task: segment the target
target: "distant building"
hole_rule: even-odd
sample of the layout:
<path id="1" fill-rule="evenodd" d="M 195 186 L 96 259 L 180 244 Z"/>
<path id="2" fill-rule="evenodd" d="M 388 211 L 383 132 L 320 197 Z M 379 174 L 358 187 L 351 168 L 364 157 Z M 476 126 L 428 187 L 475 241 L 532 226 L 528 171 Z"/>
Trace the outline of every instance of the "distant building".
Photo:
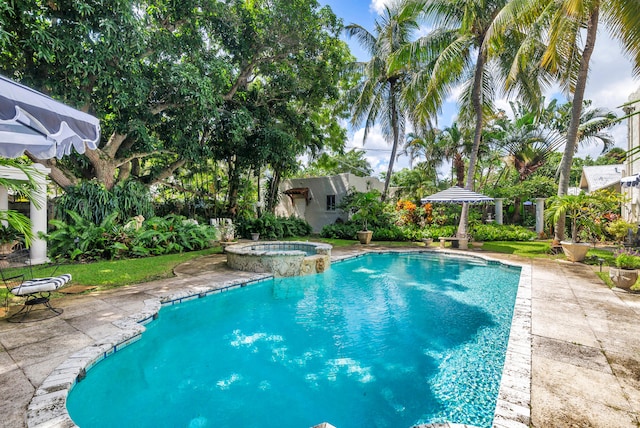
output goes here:
<path id="1" fill-rule="evenodd" d="M 588 194 L 603 189 L 609 189 L 620 192 L 621 188 L 621 184 L 620 182 L 625 170 L 625 166 L 622 164 L 617 164 L 613 165 L 584 166 L 582 172 L 579 189 Z"/>
<path id="2" fill-rule="evenodd" d="M 384 183 L 374 177 L 361 177 L 348 173 L 343 173 L 334 176 L 291 179 L 285 180 L 281 183 L 279 188 L 281 195 L 280 200 L 275 210 L 275 214 L 281 216 L 289 216 L 293 215 L 304 219 L 311 225 L 313 232 L 320 232 L 325 225 L 334 224 L 339 218 L 342 222 L 348 220 L 348 214 L 336 208 L 343 198 L 351 191 L 366 192 L 377 188 L 381 193 L 384 189 Z"/>
<path id="3" fill-rule="evenodd" d="M 622 206 L 622 218 L 627 221 L 633 223 L 640 223 L 640 155 L 637 154 L 633 156 L 629 156 L 625 162 L 625 168 L 622 180 L 622 193 L 626 196 L 626 200 Z M 636 149 L 640 148 L 640 89 L 629 96 L 629 102 L 639 101 L 624 107 L 625 114 L 637 113 L 628 119 L 628 141 L 627 150 Z"/>

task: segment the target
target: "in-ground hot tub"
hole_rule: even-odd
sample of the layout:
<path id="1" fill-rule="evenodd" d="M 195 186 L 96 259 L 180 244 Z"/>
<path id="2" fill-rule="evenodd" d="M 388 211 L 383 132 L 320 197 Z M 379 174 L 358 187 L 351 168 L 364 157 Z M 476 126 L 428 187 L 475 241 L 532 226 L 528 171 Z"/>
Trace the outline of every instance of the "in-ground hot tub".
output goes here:
<path id="1" fill-rule="evenodd" d="M 227 255 L 227 264 L 234 269 L 246 271 L 264 273 L 269 272 L 278 277 L 296 276 L 324 272 L 330 265 L 331 250 L 332 246 L 328 244 L 308 242 L 293 241 L 289 242 L 275 241 L 269 242 L 236 244 L 224 248 Z"/>

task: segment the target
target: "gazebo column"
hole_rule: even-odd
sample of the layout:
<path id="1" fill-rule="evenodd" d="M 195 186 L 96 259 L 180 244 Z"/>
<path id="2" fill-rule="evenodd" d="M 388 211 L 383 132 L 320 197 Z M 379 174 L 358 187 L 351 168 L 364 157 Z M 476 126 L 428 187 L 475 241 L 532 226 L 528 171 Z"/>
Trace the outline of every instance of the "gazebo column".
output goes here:
<path id="1" fill-rule="evenodd" d="M 539 237 L 544 230 L 544 204 L 545 198 L 536 198 L 536 223 L 535 230 Z"/>
<path id="2" fill-rule="evenodd" d="M 34 237 L 31 244 L 30 251 L 30 260 L 31 264 L 40 264 L 48 262 L 47 251 L 47 244 L 45 240 L 38 237 L 40 232 L 47 233 L 47 175 L 50 170 L 38 164 L 33 165 L 41 174 L 33 175 L 38 187 L 30 201 L 30 218 L 32 225 L 32 229 Z"/>
<path id="3" fill-rule="evenodd" d="M 496 223 L 502 225 L 503 223 L 503 198 L 495 198 L 494 203 L 495 201 L 495 219 Z"/>
<path id="4" fill-rule="evenodd" d="M 7 188 L 3 187 L 0 187 L 0 211 L 8 211 L 8 192 Z M 0 222 L 6 227 L 8 223 L 5 219 Z"/>

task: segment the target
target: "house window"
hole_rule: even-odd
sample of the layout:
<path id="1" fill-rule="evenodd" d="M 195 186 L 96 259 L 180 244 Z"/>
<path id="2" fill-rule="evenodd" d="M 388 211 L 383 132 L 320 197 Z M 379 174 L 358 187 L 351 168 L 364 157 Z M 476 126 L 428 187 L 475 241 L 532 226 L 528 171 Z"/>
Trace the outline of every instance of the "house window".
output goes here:
<path id="1" fill-rule="evenodd" d="M 336 209 L 336 195 L 327 195 L 326 200 L 327 203 L 326 206 L 327 211 L 335 211 Z"/>

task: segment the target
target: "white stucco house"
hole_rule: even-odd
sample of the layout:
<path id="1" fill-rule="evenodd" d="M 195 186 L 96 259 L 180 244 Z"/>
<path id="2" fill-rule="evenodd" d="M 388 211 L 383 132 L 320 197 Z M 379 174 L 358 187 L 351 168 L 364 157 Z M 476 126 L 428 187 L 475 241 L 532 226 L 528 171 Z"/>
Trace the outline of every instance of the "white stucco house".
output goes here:
<path id="1" fill-rule="evenodd" d="M 305 219 L 311 226 L 314 233 L 320 232 L 323 226 L 333 224 L 339 219 L 345 222 L 348 218 L 347 213 L 335 208 L 351 190 L 362 192 L 376 189 L 382 192 L 384 188 L 384 183 L 374 177 L 361 177 L 348 173 L 343 173 L 327 177 L 315 177 L 284 180 L 280 185 L 279 190 L 281 194 L 280 200 L 275 209 L 275 214 L 279 216 L 295 216 Z"/>
<path id="2" fill-rule="evenodd" d="M 627 157 L 624 166 L 623 178 L 621 179 L 622 187 L 621 191 L 626 196 L 626 200 L 622 206 L 622 218 L 627 221 L 633 223 L 640 223 L 640 153 Z M 628 137 L 627 150 L 640 149 L 640 89 L 629 96 L 629 102 L 635 102 L 623 108 L 626 114 L 636 114 L 628 118 Z"/>

